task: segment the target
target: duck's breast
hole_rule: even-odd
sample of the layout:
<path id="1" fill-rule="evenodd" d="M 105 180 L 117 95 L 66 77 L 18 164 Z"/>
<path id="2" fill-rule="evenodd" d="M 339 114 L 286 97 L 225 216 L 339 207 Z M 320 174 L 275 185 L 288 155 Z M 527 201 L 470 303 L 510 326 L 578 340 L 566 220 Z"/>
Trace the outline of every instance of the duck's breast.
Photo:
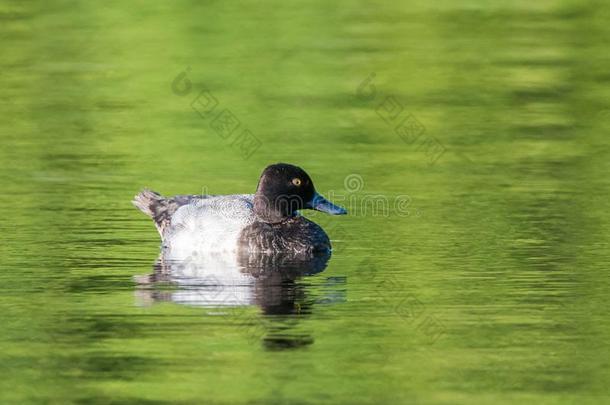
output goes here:
<path id="1" fill-rule="evenodd" d="M 299 215 L 279 224 L 269 224 L 261 222 L 255 222 L 245 227 L 239 236 L 238 243 L 242 251 L 271 253 L 276 252 L 309 253 L 330 251 L 331 245 L 328 237 L 321 227 L 309 220 Z"/>

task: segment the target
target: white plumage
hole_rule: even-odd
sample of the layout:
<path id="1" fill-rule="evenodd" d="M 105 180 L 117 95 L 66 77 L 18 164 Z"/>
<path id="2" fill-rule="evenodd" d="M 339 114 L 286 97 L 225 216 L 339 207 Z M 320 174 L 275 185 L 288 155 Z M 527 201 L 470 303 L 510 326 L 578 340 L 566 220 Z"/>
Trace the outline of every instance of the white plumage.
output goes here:
<path id="1" fill-rule="evenodd" d="M 234 252 L 238 246 L 238 237 L 243 228 L 253 223 L 255 219 L 253 211 L 253 195 L 249 194 L 233 195 L 216 196 L 199 199 L 194 198 L 186 204 L 177 209 L 171 218 L 171 222 L 163 234 L 163 246 L 166 257 L 173 260 L 183 260 L 192 256 L 194 252 Z"/>

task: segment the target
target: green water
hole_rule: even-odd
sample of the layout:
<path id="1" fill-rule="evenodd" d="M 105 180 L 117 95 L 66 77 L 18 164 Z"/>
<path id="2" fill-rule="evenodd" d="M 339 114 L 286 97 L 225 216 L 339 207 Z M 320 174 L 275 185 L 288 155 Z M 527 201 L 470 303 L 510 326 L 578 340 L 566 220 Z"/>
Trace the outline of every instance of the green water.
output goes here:
<path id="1" fill-rule="evenodd" d="M 131 2 L 5 1 L 0 2 L 0 177 L 2 214 L 0 256 L 0 403 L 356 404 L 608 403 L 610 372 L 608 299 L 609 231 L 610 32 L 610 5 L 600 1 L 495 1 L 311 2 Z M 168 283 L 144 283 L 158 255 L 158 237 L 150 221 L 130 205 L 130 199 L 144 185 L 163 193 L 252 193 L 262 167 L 280 161 L 295 163 L 309 171 L 319 191 L 349 208 L 352 215 L 341 217 L 307 214 L 329 232 L 335 249 L 325 271 L 285 280 L 269 277 L 248 290 L 251 298 L 235 305 L 211 305 L 205 294 Z M 222 113 L 240 126 L 233 132 L 212 122 Z"/>

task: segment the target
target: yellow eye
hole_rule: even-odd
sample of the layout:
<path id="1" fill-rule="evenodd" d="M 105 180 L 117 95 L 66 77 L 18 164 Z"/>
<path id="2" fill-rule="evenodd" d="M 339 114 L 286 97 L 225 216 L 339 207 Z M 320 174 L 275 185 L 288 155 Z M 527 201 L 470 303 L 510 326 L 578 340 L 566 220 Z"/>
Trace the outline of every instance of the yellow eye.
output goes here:
<path id="1" fill-rule="evenodd" d="M 292 184 L 296 186 L 300 186 L 301 184 L 301 179 L 297 178 L 293 178 L 292 180 Z"/>

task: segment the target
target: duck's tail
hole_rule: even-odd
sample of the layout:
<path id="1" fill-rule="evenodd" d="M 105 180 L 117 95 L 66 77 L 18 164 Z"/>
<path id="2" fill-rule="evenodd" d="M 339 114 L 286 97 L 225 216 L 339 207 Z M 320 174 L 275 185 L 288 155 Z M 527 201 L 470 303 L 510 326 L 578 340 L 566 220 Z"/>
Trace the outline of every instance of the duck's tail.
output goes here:
<path id="1" fill-rule="evenodd" d="M 173 206 L 172 201 L 153 191 L 148 189 L 144 189 L 140 193 L 136 195 L 132 201 L 133 205 L 137 207 L 141 211 L 153 219 L 155 225 L 161 236 L 163 235 L 163 231 L 168 224 L 171 218 L 171 213 L 176 210 Z"/>

